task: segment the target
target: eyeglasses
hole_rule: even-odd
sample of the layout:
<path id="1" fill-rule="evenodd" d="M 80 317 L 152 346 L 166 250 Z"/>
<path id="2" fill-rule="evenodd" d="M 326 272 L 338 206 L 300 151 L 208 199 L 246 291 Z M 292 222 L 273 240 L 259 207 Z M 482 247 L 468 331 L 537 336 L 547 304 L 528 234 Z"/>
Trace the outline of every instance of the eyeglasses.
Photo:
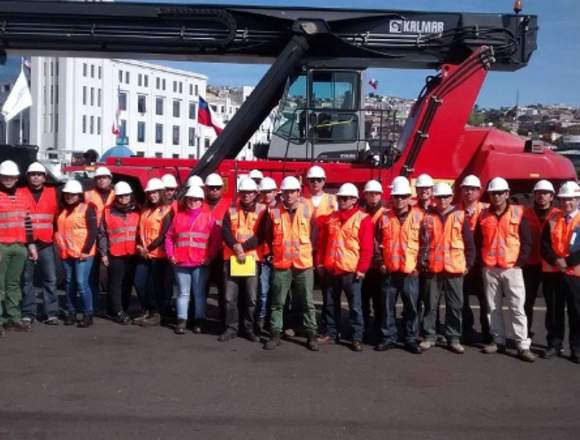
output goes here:
<path id="1" fill-rule="evenodd" d="M 308 181 L 312 183 L 319 183 L 324 181 L 324 179 L 322 178 L 309 178 Z"/>
<path id="2" fill-rule="evenodd" d="M 436 199 L 446 199 L 454 197 L 451 195 L 445 195 L 443 196 L 435 196 Z"/>
<path id="3" fill-rule="evenodd" d="M 395 199 L 406 199 L 410 197 L 410 195 L 393 195 L 392 197 Z"/>
<path id="4" fill-rule="evenodd" d="M 355 197 L 347 196 L 337 196 L 337 200 L 342 201 L 348 201 L 349 199 L 353 198 L 357 199 Z"/>
<path id="5" fill-rule="evenodd" d="M 222 189 L 222 186 L 207 186 L 208 191 L 217 191 Z"/>
<path id="6" fill-rule="evenodd" d="M 493 192 L 489 192 L 489 196 L 492 197 L 498 197 L 504 195 L 508 193 L 507 191 L 497 191 Z"/>

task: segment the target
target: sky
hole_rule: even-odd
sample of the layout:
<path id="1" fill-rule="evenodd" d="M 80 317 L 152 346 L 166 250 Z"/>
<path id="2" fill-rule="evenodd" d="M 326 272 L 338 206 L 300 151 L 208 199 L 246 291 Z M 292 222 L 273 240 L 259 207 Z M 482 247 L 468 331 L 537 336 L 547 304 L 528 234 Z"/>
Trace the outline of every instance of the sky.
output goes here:
<path id="1" fill-rule="evenodd" d="M 576 0 L 524 0 L 524 13 L 538 15 L 539 26 L 538 39 L 538 48 L 534 53 L 528 66 L 515 72 L 490 72 L 478 99 L 478 106 L 485 107 L 513 106 L 516 102 L 516 94 L 519 94 L 519 105 L 540 103 L 545 104 L 562 103 L 580 107 L 580 31 L 580 2 Z M 512 13 L 513 0 L 360 0 L 353 1 L 342 0 L 240 0 L 174 1 L 155 0 L 152 2 L 175 3 L 223 4 L 274 6 L 336 7 L 351 9 L 378 9 L 467 12 Z M 268 65 L 237 65 L 213 63 L 177 62 L 168 61 L 164 64 L 208 75 L 210 84 L 221 85 L 255 85 L 267 69 Z M 414 99 L 423 86 L 425 77 L 434 73 L 427 70 L 370 69 L 366 77 L 379 80 L 378 93 Z"/>

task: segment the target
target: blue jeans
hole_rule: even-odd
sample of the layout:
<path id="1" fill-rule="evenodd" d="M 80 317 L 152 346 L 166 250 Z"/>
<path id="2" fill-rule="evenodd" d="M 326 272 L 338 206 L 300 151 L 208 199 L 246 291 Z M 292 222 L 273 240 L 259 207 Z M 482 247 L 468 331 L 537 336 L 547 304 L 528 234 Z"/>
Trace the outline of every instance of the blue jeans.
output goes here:
<path id="1" fill-rule="evenodd" d="M 36 287 L 34 284 L 35 273 L 40 274 L 39 278 L 42 284 L 44 314 L 49 318 L 57 316 L 59 310 L 56 283 L 56 267 L 55 263 L 56 259 L 54 247 L 51 245 L 38 249 L 38 260 L 35 264 L 32 260 L 27 259 L 23 273 L 23 289 L 22 316 L 35 319 L 37 311 L 36 292 Z"/>
<path id="2" fill-rule="evenodd" d="M 403 273 L 397 272 L 386 275 L 383 285 L 383 291 L 386 299 L 385 304 L 385 311 L 382 326 L 381 324 L 382 336 L 385 343 L 395 343 L 398 339 L 398 334 L 396 322 L 396 305 L 399 294 L 403 303 L 403 323 L 405 332 L 404 339 L 405 344 L 416 344 L 418 333 L 418 317 L 417 308 L 419 289 L 419 285 L 418 276 L 409 275 Z"/>
<path id="3" fill-rule="evenodd" d="M 351 339 L 354 341 L 361 341 L 363 336 L 363 330 L 364 326 L 363 321 L 361 292 L 362 280 L 354 280 L 354 273 L 347 273 L 342 275 L 328 275 L 325 291 L 324 290 L 325 302 L 323 312 L 326 324 L 326 334 L 334 339 L 338 336 L 338 330 L 341 320 L 341 294 L 344 290 L 349 308 L 349 322 L 351 329 Z"/>
<path id="4" fill-rule="evenodd" d="M 83 261 L 71 258 L 63 260 L 63 264 L 65 272 L 66 282 L 66 300 L 68 312 L 72 314 L 76 312 L 76 301 L 77 291 L 80 294 L 83 306 L 82 313 L 89 315 L 93 314 L 93 298 L 91 289 L 89 283 L 89 277 L 94 261 L 94 257 L 90 257 Z"/>
<path id="5" fill-rule="evenodd" d="M 179 289 L 179 294 L 177 300 L 177 317 L 184 320 L 188 320 L 188 311 L 191 293 L 193 292 L 194 308 L 194 320 L 200 320 L 205 318 L 206 300 L 206 287 L 208 275 L 208 267 L 204 266 L 190 267 L 182 267 L 176 266 L 174 267 Z"/>
<path id="6" fill-rule="evenodd" d="M 260 273 L 259 284 L 260 288 L 259 299 L 259 307 L 258 318 L 263 320 L 266 316 L 267 312 L 268 298 L 271 284 L 272 276 L 272 267 L 271 263 L 267 262 L 260 263 Z"/>

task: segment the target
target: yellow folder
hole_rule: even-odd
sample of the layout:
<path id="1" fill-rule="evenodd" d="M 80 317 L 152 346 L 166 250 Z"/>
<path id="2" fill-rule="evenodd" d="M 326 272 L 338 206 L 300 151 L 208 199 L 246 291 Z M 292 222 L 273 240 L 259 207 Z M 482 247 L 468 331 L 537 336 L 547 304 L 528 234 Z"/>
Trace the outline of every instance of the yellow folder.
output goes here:
<path id="1" fill-rule="evenodd" d="M 231 276 L 240 277 L 250 277 L 256 275 L 256 264 L 254 256 L 246 256 L 244 263 L 240 263 L 235 255 L 230 257 L 230 272 Z"/>

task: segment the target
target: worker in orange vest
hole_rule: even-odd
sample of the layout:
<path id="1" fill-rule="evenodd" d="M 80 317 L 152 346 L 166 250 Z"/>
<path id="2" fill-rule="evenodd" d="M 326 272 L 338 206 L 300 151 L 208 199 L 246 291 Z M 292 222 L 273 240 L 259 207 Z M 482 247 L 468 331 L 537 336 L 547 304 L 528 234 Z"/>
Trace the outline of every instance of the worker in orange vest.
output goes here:
<path id="1" fill-rule="evenodd" d="M 571 181 L 563 183 L 558 192 L 561 210 L 554 215 L 545 226 L 542 234 L 541 253 L 543 260 L 543 270 L 545 274 L 550 276 L 545 279 L 546 285 L 544 289 L 547 309 L 546 316 L 547 340 L 547 350 L 542 354 L 544 358 L 548 359 L 561 354 L 565 328 L 565 308 L 568 308 L 569 332 L 569 341 L 571 353 L 570 359 L 576 364 L 580 364 L 580 211 L 579 207 L 580 199 L 580 188 L 576 182 Z"/>
<path id="2" fill-rule="evenodd" d="M 165 250 L 169 260 L 173 265 L 179 288 L 179 295 L 177 299 L 177 324 L 174 331 L 179 335 L 183 335 L 185 331 L 189 314 L 189 308 L 190 296 L 193 295 L 194 302 L 193 333 L 201 333 L 203 322 L 205 318 L 206 296 L 206 285 L 208 273 L 208 264 L 214 258 L 221 246 L 221 229 L 209 211 L 203 205 L 205 195 L 203 189 L 196 185 L 189 187 L 167 233 L 165 244 Z"/>
<path id="3" fill-rule="evenodd" d="M 70 179 L 65 185 L 62 191 L 63 195 L 63 208 L 57 219 L 57 228 L 55 234 L 55 239 L 65 271 L 67 312 L 64 323 L 66 325 L 74 325 L 77 321 L 76 317 L 77 307 L 77 291 L 81 296 L 83 317 L 78 322 L 78 327 L 90 327 L 93 323 L 93 298 L 89 282 L 89 277 L 96 253 L 96 241 L 98 229 L 97 211 L 93 204 L 84 202 L 83 197 L 83 191 L 80 182 Z"/>
<path id="4" fill-rule="evenodd" d="M 22 321 L 26 324 L 31 324 L 35 321 L 37 314 L 37 307 L 36 288 L 34 284 L 35 278 L 41 283 L 43 295 L 43 314 L 46 318 L 45 323 L 49 325 L 58 325 L 58 298 L 56 282 L 56 257 L 53 244 L 54 226 L 55 220 L 58 213 L 58 202 L 55 188 L 45 186 L 47 174 L 46 168 L 40 162 L 34 162 L 28 168 L 26 174 L 27 186 L 18 190 L 26 200 L 27 208 L 32 221 L 34 242 L 38 253 L 38 261 L 27 259 L 23 274 L 23 282 Z"/>
<path id="5" fill-rule="evenodd" d="M 107 291 L 108 305 L 108 317 L 115 322 L 122 325 L 127 325 L 131 322 L 128 313 L 132 289 L 134 284 L 137 259 L 136 251 L 137 231 L 140 215 L 134 198 L 132 189 L 127 182 L 121 181 L 114 186 L 115 200 L 111 206 L 106 208 L 98 231 L 98 244 L 99 252 L 102 256 L 103 265 L 108 268 L 108 287 Z"/>
<path id="6" fill-rule="evenodd" d="M 474 328 L 474 315 L 470 303 L 470 295 L 476 296 L 480 308 L 479 315 L 479 319 L 481 331 L 481 342 L 490 343 L 492 340 L 489 329 L 489 324 L 486 299 L 483 285 L 483 281 L 480 258 L 476 258 L 475 266 L 464 278 L 463 293 L 464 291 L 462 318 L 463 330 L 462 330 L 464 342 L 468 344 L 478 342 Z M 479 219 L 480 213 L 490 205 L 480 202 L 481 196 L 481 183 L 479 178 L 474 175 L 468 175 L 460 183 L 461 197 L 460 208 L 464 211 L 472 232 L 474 233 Z"/>
<path id="7" fill-rule="evenodd" d="M 226 315 L 224 324 L 225 330 L 219 337 L 217 341 L 224 342 L 236 337 L 239 332 L 252 343 L 259 340 L 254 331 L 259 279 L 258 266 L 263 257 L 259 244 L 258 229 L 262 215 L 266 212 L 263 205 L 257 204 L 258 187 L 254 179 L 247 177 L 240 181 L 238 188 L 238 202 L 226 212 L 223 224 L 224 256 L 225 298 Z M 235 276 L 231 275 L 230 258 L 235 258 L 243 264 L 247 258 L 252 258 L 255 266 L 254 276 Z M 243 308 L 239 311 L 238 304 L 241 304 Z"/>
<path id="8" fill-rule="evenodd" d="M 362 309 L 364 324 L 364 330 L 363 341 L 367 341 L 378 338 L 381 333 L 381 323 L 383 319 L 384 309 L 384 299 L 381 293 L 382 285 L 382 275 L 380 269 L 382 260 L 381 255 L 380 244 L 373 233 L 373 256 L 371 264 L 364 277 L 361 290 L 362 296 Z M 373 230 L 376 226 L 383 215 L 385 209 L 382 202 L 383 190 L 381 183 L 376 180 L 370 180 L 365 184 L 364 191 L 364 210 L 371 218 Z M 372 304 L 372 319 L 371 316 L 371 302 Z"/>
<path id="9" fill-rule="evenodd" d="M 165 186 L 159 178 L 151 178 L 145 188 L 146 201 L 140 216 L 136 249 L 139 256 L 135 277 L 135 287 L 143 310 L 142 314 L 133 320 L 133 324 L 143 327 L 159 326 L 162 321 L 162 316 L 169 317 L 170 313 L 170 304 L 173 280 L 173 271 L 168 261 L 165 250 L 165 238 L 174 217 L 174 211 L 166 199 Z"/>
<path id="10" fill-rule="evenodd" d="M 33 241 L 33 233 L 32 222 L 27 210 L 27 201 L 21 192 L 17 191 L 16 185 L 20 174 L 17 164 L 9 159 L 0 164 L 0 337 L 4 332 L 4 328 L 19 331 L 30 331 L 30 323 L 23 322 L 21 318 L 20 302 L 22 297 L 21 284 L 21 278 L 27 257 L 35 262 L 39 259 L 36 247 Z"/>
<path id="11" fill-rule="evenodd" d="M 359 193 L 357 187 L 351 183 L 344 183 L 339 189 L 337 196 L 339 210 L 331 214 L 319 234 L 317 267 L 320 274 L 326 278 L 324 295 L 325 299 L 324 312 L 327 332 L 318 338 L 318 342 L 326 343 L 331 342 L 338 342 L 341 317 L 341 295 L 344 290 L 349 306 L 349 318 L 351 338 L 351 350 L 357 352 L 362 351 L 362 342 L 364 326 L 361 304 L 361 288 L 363 279 L 370 266 L 373 254 L 373 230 L 371 217 L 358 208 Z"/>
<path id="12" fill-rule="evenodd" d="M 272 252 L 272 263 L 273 269 L 270 313 L 271 337 L 264 345 L 264 349 L 272 350 L 280 345 L 283 322 L 284 306 L 291 287 L 297 300 L 301 305 L 302 323 L 306 331 L 308 349 L 312 351 L 318 351 L 319 347 L 316 337 L 316 312 L 313 300 L 314 276 L 312 251 L 313 245 L 316 241 L 316 223 L 312 216 L 312 211 L 300 196 L 301 186 L 297 178 L 293 176 L 286 176 L 281 183 L 282 203 L 269 210 L 268 214 L 263 217 L 260 228 L 260 238 L 268 245 Z"/>
<path id="13" fill-rule="evenodd" d="M 420 354 L 421 350 L 418 344 L 418 318 L 417 309 L 419 289 L 418 275 L 419 271 L 418 257 L 419 253 L 419 232 L 424 213 L 420 208 L 411 206 L 411 187 L 409 181 L 405 177 L 399 176 L 393 182 L 391 191 L 392 209 L 386 210 L 377 227 L 377 240 L 381 243 L 382 251 L 382 259 L 381 270 L 384 275 L 383 288 L 383 294 L 385 298 L 385 310 L 384 317 L 381 327 L 381 340 L 375 347 L 375 351 L 384 351 L 394 348 L 398 340 L 398 334 L 396 322 L 396 305 L 399 294 L 403 302 L 403 325 L 405 330 L 404 339 L 405 348 L 411 353 Z"/>
<path id="14" fill-rule="evenodd" d="M 104 212 L 105 208 L 111 206 L 115 198 L 114 191 L 112 185 L 112 173 L 106 166 L 100 166 L 95 170 L 94 180 L 95 184 L 94 188 L 85 192 L 84 197 L 85 202 L 91 204 L 95 207 L 96 211 L 98 225 L 100 225 Z M 93 301 L 96 312 L 100 314 L 103 309 L 99 301 L 101 290 L 100 274 L 101 260 L 101 256 L 97 249 L 90 276 L 90 285 L 93 297 Z"/>
<path id="15" fill-rule="evenodd" d="M 490 206 L 481 212 L 475 234 L 483 266 L 483 275 L 490 327 L 493 342 L 485 346 L 482 351 L 487 354 L 505 351 L 506 335 L 502 308 L 504 299 L 508 307 L 510 331 L 514 338 L 517 348 L 518 357 L 525 362 L 535 362 L 535 356 L 530 350 L 531 340 L 529 339 L 527 320 L 524 308 L 525 292 L 522 269 L 528 258 L 532 247 L 532 241 L 527 221 L 523 215 L 524 207 L 509 203 L 510 188 L 506 180 L 499 176 L 489 181 L 487 189 L 490 200 Z"/>
<path id="16" fill-rule="evenodd" d="M 417 177 L 415 184 L 417 199 L 417 206 L 425 211 L 432 205 L 433 199 L 434 182 L 431 176 L 427 174 L 422 174 Z"/>
<path id="17" fill-rule="evenodd" d="M 436 183 L 434 187 L 435 206 L 427 207 L 421 226 L 420 235 L 420 253 L 419 258 L 426 285 L 427 295 L 424 302 L 425 308 L 423 320 L 423 328 L 424 340 L 419 344 L 423 352 L 435 345 L 437 336 L 437 320 L 440 298 L 443 297 L 446 305 L 445 320 L 445 337 L 448 349 L 457 354 L 464 354 L 464 348 L 460 342 L 461 335 L 463 296 L 463 278 L 473 265 L 476 255 L 476 250 L 472 233 L 464 211 L 455 207 L 451 204 L 453 197 L 453 191 L 447 183 Z"/>
<path id="18" fill-rule="evenodd" d="M 540 288 L 544 288 L 544 280 L 546 276 L 542 271 L 541 246 L 541 239 L 542 231 L 546 225 L 559 210 L 553 206 L 555 191 L 552 183 L 546 180 L 540 180 L 535 185 L 533 189 L 534 205 L 525 208 L 524 215 L 528 223 L 532 238 L 532 249 L 528 260 L 523 268 L 523 274 L 526 293 L 525 309 L 528 323 L 528 332 L 531 338 L 534 336 L 532 331 L 534 310 L 535 301 Z"/>
<path id="19" fill-rule="evenodd" d="M 165 197 L 167 201 L 171 206 L 175 214 L 178 208 L 177 193 L 179 188 L 179 184 L 173 174 L 168 173 L 162 176 L 161 180 L 165 188 Z"/>

